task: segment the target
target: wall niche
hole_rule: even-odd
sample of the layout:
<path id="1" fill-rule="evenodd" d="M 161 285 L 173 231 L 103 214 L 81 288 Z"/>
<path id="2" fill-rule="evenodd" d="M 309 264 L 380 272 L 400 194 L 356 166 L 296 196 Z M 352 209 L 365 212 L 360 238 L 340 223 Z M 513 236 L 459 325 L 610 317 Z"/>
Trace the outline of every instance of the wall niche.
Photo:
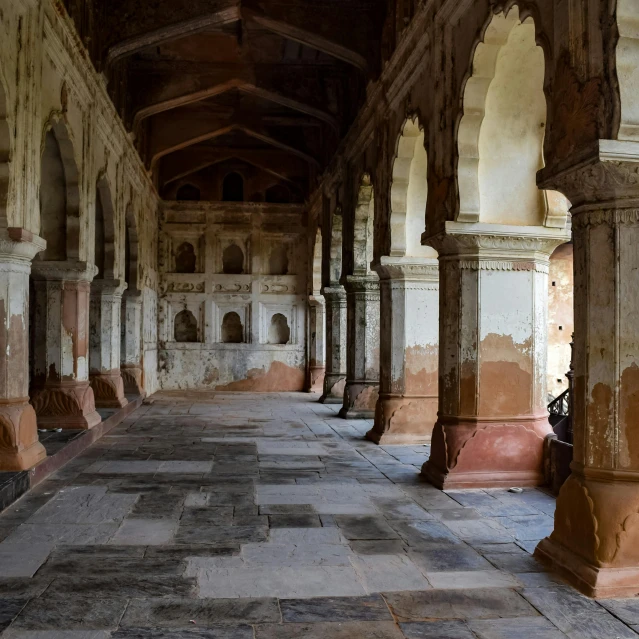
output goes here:
<path id="1" fill-rule="evenodd" d="M 240 247 L 235 243 L 231 243 L 224 249 L 222 259 L 222 273 L 234 275 L 244 274 L 244 253 Z"/>
<path id="2" fill-rule="evenodd" d="M 190 310 L 186 309 L 176 314 L 174 321 L 174 338 L 176 342 L 183 343 L 195 343 L 199 341 L 198 334 L 198 321 Z"/>
<path id="3" fill-rule="evenodd" d="M 175 256 L 175 273 L 197 273 L 197 257 L 194 246 L 189 242 L 183 242 L 178 247 Z"/>
<path id="4" fill-rule="evenodd" d="M 268 337 L 268 344 L 285 345 L 289 343 L 291 333 L 287 318 L 282 313 L 276 313 L 271 318 Z"/>
<path id="5" fill-rule="evenodd" d="M 229 312 L 224 315 L 221 328 L 221 343 L 238 344 L 244 342 L 244 328 L 239 314 L 235 312 Z"/>
<path id="6" fill-rule="evenodd" d="M 273 246 L 270 254 L 269 261 L 269 273 L 272 275 L 287 275 L 289 271 L 289 261 L 287 247 L 283 245 Z"/>

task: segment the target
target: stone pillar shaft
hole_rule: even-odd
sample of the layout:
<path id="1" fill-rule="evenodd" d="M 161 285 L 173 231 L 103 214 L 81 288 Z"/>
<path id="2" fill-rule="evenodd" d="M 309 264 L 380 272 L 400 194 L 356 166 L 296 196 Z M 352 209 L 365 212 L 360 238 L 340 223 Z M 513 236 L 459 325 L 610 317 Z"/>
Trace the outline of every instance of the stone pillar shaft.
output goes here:
<path id="1" fill-rule="evenodd" d="M 326 366 L 324 380 L 324 392 L 319 402 L 326 403 L 343 404 L 344 389 L 346 377 L 347 309 L 346 293 L 343 287 L 339 286 L 327 287 L 322 290 L 326 306 Z"/>
<path id="2" fill-rule="evenodd" d="M 325 359 L 325 305 L 324 298 L 320 295 L 310 297 L 308 310 L 309 316 L 309 354 L 307 388 L 308 392 L 322 392 L 324 385 L 324 379 L 326 366 Z"/>
<path id="3" fill-rule="evenodd" d="M 124 292 L 122 306 L 122 320 L 121 333 L 122 337 L 121 350 L 121 372 L 124 384 L 125 392 L 138 395 L 144 395 L 144 380 L 142 360 L 142 331 L 143 309 L 142 296 L 139 294 Z"/>
<path id="4" fill-rule="evenodd" d="M 383 257 L 377 269 L 380 276 L 381 301 L 380 348 L 380 393 L 376 408 L 374 427 L 366 436 L 374 442 L 384 444 L 426 443 L 430 441 L 433 428 L 437 419 L 438 387 L 439 295 L 439 275 L 437 259 L 397 258 Z"/>
<path id="5" fill-rule="evenodd" d="M 448 223 L 446 237 L 438 237 L 433 244 L 440 254 L 440 328 L 439 413 L 432 440 L 431 455 L 422 472 L 435 486 L 449 488 L 536 485 L 543 483 L 543 445 L 545 436 L 551 431 L 546 408 L 547 308 L 547 278 L 549 257 L 554 247 L 570 238 L 564 232 L 536 227 L 502 227 Z"/>
<path id="6" fill-rule="evenodd" d="M 378 274 L 363 276 L 348 276 L 344 279 L 347 297 L 347 374 L 344 392 L 344 402 L 339 415 L 344 418 L 373 418 L 379 393 L 379 379 L 380 357 L 379 345 L 380 315 L 380 287 Z"/>
<path id="7" fill-rule="evenodd" d="M 28 399 L 29 374 L 28 363 L 29 344 L 29 276 L 33 257 L 46 246 L 45 241 L 20 229 L 10 229 L 13 239 L 0 240 L 0 471 L 17 471 L 29 469 L 47 456 L 45 450 L 38 438 L 36 414 Z"/>
<path id="8" fill-rule="evenodd" d="M 126 284 L 117 280 L 94 280 L 91 286 L 89 352 L 90 380 L 95 398 L 96 406 L 103 408 L 120 408 L 129 403 L 124 396 L 124 386 L 120 370 L 121 350 L 121 332 L 120 328 L 122 297 Z"/>
<path id="9" fill-rule="evenodd" d="M 617 203 L 602 207 L 587 206 L 573 209 L 575 260 L 574 412 L 573 418 L 574 446 L 572 474 L 562 488 L 558 497 L 554 532 L 538 546 L 536 554 L 552 563 L 574 585 L 592 597 L 612 597 L 635 596 L 639 587 L 639 200 L 624 209 Z"/>
<path id="10" fill-rule="evenodd" d="M 35 339 L 33 345 L 34 375 L 32 381 L 31 402 L 36 410 L 39 428 L 90 429 L 102 420 L 95 409 L 94 393 L 89 384 L 88 349 L 90 283 L 96 271 L 95 267 L 82 262 L 35 262 L 33 266 Z"/>

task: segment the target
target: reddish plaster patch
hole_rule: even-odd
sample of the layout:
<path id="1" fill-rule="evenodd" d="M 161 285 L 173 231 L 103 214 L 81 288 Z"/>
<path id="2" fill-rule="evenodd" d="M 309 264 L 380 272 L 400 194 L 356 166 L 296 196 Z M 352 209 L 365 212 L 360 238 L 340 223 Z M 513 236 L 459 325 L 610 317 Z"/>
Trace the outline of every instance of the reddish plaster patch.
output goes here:
<path id="1" fill-rule="evenodd" d="M 532 406 L 533 398 L 533 381 L 531 371 L 532 366 L 529 340 L 522 344 L 515 344 L 511 336 L 490 334 L 480 343 L 479 390 L 479 415 L 488 416 L 512 416 L 533 414 L 536 407 Z"/>
<path id="2" fill-rule="evenodd" d="M 1 299 L 0 302 L 0 353 L 4 354 L 5 359 L 7 355 L 7 344 L 6 321 L 5 299 Z M 6 373 L 8 367 L 4 366 L 0 368 L 0 389 L 6 389 L 7 379 Z"/>
<path id="3" fill-rule="evenodd" d="M 593 387 L 590 401 L 587 407 L 589 432 L 589 456 L 588 463 L 596 467 L 600 467 L 611 462 L 612 447 L 608 441 L 608 434 L 613 418 L 613 391 L 609 386 L 600 382 Z"/>
<path id="4" fill-rule="evenodd" d="M 8 342 L 11 346 L 11 383 L 14 388 L 17 386 L 23 389 L 27 388 L 28 362 L 28 332 L 25 326 L 25 318 L 21 315 L 12 315 L 10 321 Z M 6 352 L 6 343 L 3 343 L 4 332 L 2 329 L 4 325 L 0 323 L 0 346 L 1 352 Z M 3 368 L 0 372 L 0 382 L 4 389 L 4 384 L 7 380 L 3 379 L 6 371 Z M 24 389 L 18 393 L 24 394 Z"/>
<path id="5" fill-rule="evenodd" d="M 626 459 L 622 459 L 622 465 L 626 468 L 639 469 L 639 433 L 637 429 L 637 421 L 639 417 L 639 367 L 634 363 L 624 370 L 621 377 L 620 392 L 620 430 L 622 438 L 627 445 L 620 448 L 624 451 L 628 451 Z"/>
<path id="6" fill-rule="evenodd" d="M 409 394 L 420 395 L 436 395 L 438 391 L 438 348 L 435 346 L 414 346 L 406 349 L 405 356 L 405 392 Z"/>
<path id="7" fill-rule="evenodd" d="M 379 390 L 377 386 L 371 386 L 363 389 L 354 400 L 352 408 L 356 410 L 365 410 L 374 411 L 376 406 L 379 395 Z"/>
<path id="8" fill-rule="evenodd" d="M 270 366 L 268 372 L 263 369 L 250 369 L 247 374 L 247 379 L 235 381 L 225 385 L 215 387 L 217 391 L 224 391 L 265 392 L 291 392 L 302 391 L 304 386 L 305 376 L 304 371 L 289 366 L 281 362 L 273 362 Z"/>

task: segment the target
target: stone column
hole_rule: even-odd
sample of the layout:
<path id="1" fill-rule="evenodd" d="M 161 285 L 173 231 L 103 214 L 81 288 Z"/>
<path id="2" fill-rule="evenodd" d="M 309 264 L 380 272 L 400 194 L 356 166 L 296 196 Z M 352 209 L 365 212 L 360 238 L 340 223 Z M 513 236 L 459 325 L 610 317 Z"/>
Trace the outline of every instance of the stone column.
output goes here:
<path id="1" fill-rule="evenodd" d="M 375 425 L 366 437 L 378 444 L 405 444 L 430 442 L 433 428 L 437 419 L 438 391 L 439 295 L 439 267 L 436 259 L 420 258 L 395 258 L 383 257 L 376 269 L 380 277 L 381 302 L 380 339 L 380 393 L 375 412 Z"/>
<path id="2" fill-rule="evenodd" d="M 366 276 L 348 276 L 344 279 L 347 296 L 347 374 L 343 406 L 338 415 L 346 419 L 373 418 L 379 393 L 379 379 L 380 357 L 379 345 L 380 331 L 380 287 L 378 274 L 374 273 Z"/>
<path id="3" fill-rule="evenodd" d="M 324 298 L 320 295 L 309 297 L 309 305 L 308 309 L 309 317 L 309 352 L 308 375 L 305 389 L 309 392 L 322 392 L 324 385 L 325 367 L 325 307 Z"/>
<path id="4" fill-rule="evenodd" d="M 554 532 L 538 546 L 535 554 L 550 561 L 573 585 L 592 597 L 634 597 L 639 590 L 639 185 L 639 144 L 600 141 L 598 156 L 548 182 L 565 192 L 572 203 L 575 267 L 575 310 L 573 431 L 574 451 L 571 475 L 563 486 L 558 497 Z M 620 162 L 623 157 L 636 161 Z"/>
<path id="5" fill-rule="evenodd" d="M 324 391 L 319 402 L 330 404 L 342 404 L 346 379 L 347 308 L 346 291 L 341 285 L 326 287 L 322 289 L 326 307 L 326 366 L 324 380 Z"/>
<path id="6" fill-rule="evenodd" d="M 29 276 L 33 257 L 45 248 L 47 242 L 25 230 L 9 228 L 9 238 L 0 240 L 0 471 L 19 471 L 29 469 L 46 457 L 46 451 L 38 439 L 36 415 L 28 397 L 29 377 L 28 359 L 29 347 Z"/>
<path id="7" fill-rule="evenodd" d="M 142 332 L 143 306 L 141 293 L 124 292 L 122 306 L 122 322 L 121 333 L 122 337 L 121 348 L 121 363 L 120 368 L 125 392 L 145 397 L 142 358 Z"/>
<path id="8" fill-rule="evenodd" d="M 432 437 L 431 456 L 421 471 L 436 487 L 447 488 L 537 485 L 543 483 L 543 445 L 545 437 L 550 431 L 546 401 L 547 317 L 547 279 L 550 252 L 569 238 L 566 232 L 555 229 L 447 222 L 445 233 L 429 240 L 440 254 L 440 300 L 439 415 Z"/>
<path id="9" fill-rule="evenodd" d="M 36 411 L 39 428 L 89 429 L 100 423 L 101 418 L 95 409 L 94 393 L 89 384 L 88 358 L 89 304 L 91 282 L 97 271 L 95 266 L 87 262 L 34 262 L 32 269 L 35 293 L 33 314 L 35 334 L 33 345 L 34 372 L 31 389 L 31 402 Z"/>
<path id="10" fill-rule="evenodd" d="M 120 370 L 121 348 L 121 318 L 122 296 L 127 284 L 119 280 L 94 280 L 91 285 L 89 345 L 89 365 L 90 383 L 94 393 L 96 406 L 100 408 L 121 408 L 129 402 L 124 395 L 124 385 Z"/>

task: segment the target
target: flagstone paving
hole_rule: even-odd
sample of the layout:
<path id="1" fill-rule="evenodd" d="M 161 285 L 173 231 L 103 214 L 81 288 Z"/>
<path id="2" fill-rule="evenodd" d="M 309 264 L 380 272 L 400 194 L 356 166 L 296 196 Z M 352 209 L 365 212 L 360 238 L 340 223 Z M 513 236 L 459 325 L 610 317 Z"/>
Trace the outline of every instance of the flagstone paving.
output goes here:
<path id="1" fill-rule="evenodd" d="M 157 395 L 114 430 L 0 515 L 0 638 L 7 639 L 475 639 L 622 639 L 639 636 L 639 600 L 592 601 L 567 587 L 531 555 L 538 540 L 552 531 L 554 499 L 541 490 L 527 489 L 520 495 L 503 490 L 441 492 L 420 480 L 419 471 L 429 452 L 426 446 L 376 446 L 363 438 L 371 422 L 339 420 L 334 407 L 317 404 L 317 396 L 297 394 L 169 393 Z"/>

